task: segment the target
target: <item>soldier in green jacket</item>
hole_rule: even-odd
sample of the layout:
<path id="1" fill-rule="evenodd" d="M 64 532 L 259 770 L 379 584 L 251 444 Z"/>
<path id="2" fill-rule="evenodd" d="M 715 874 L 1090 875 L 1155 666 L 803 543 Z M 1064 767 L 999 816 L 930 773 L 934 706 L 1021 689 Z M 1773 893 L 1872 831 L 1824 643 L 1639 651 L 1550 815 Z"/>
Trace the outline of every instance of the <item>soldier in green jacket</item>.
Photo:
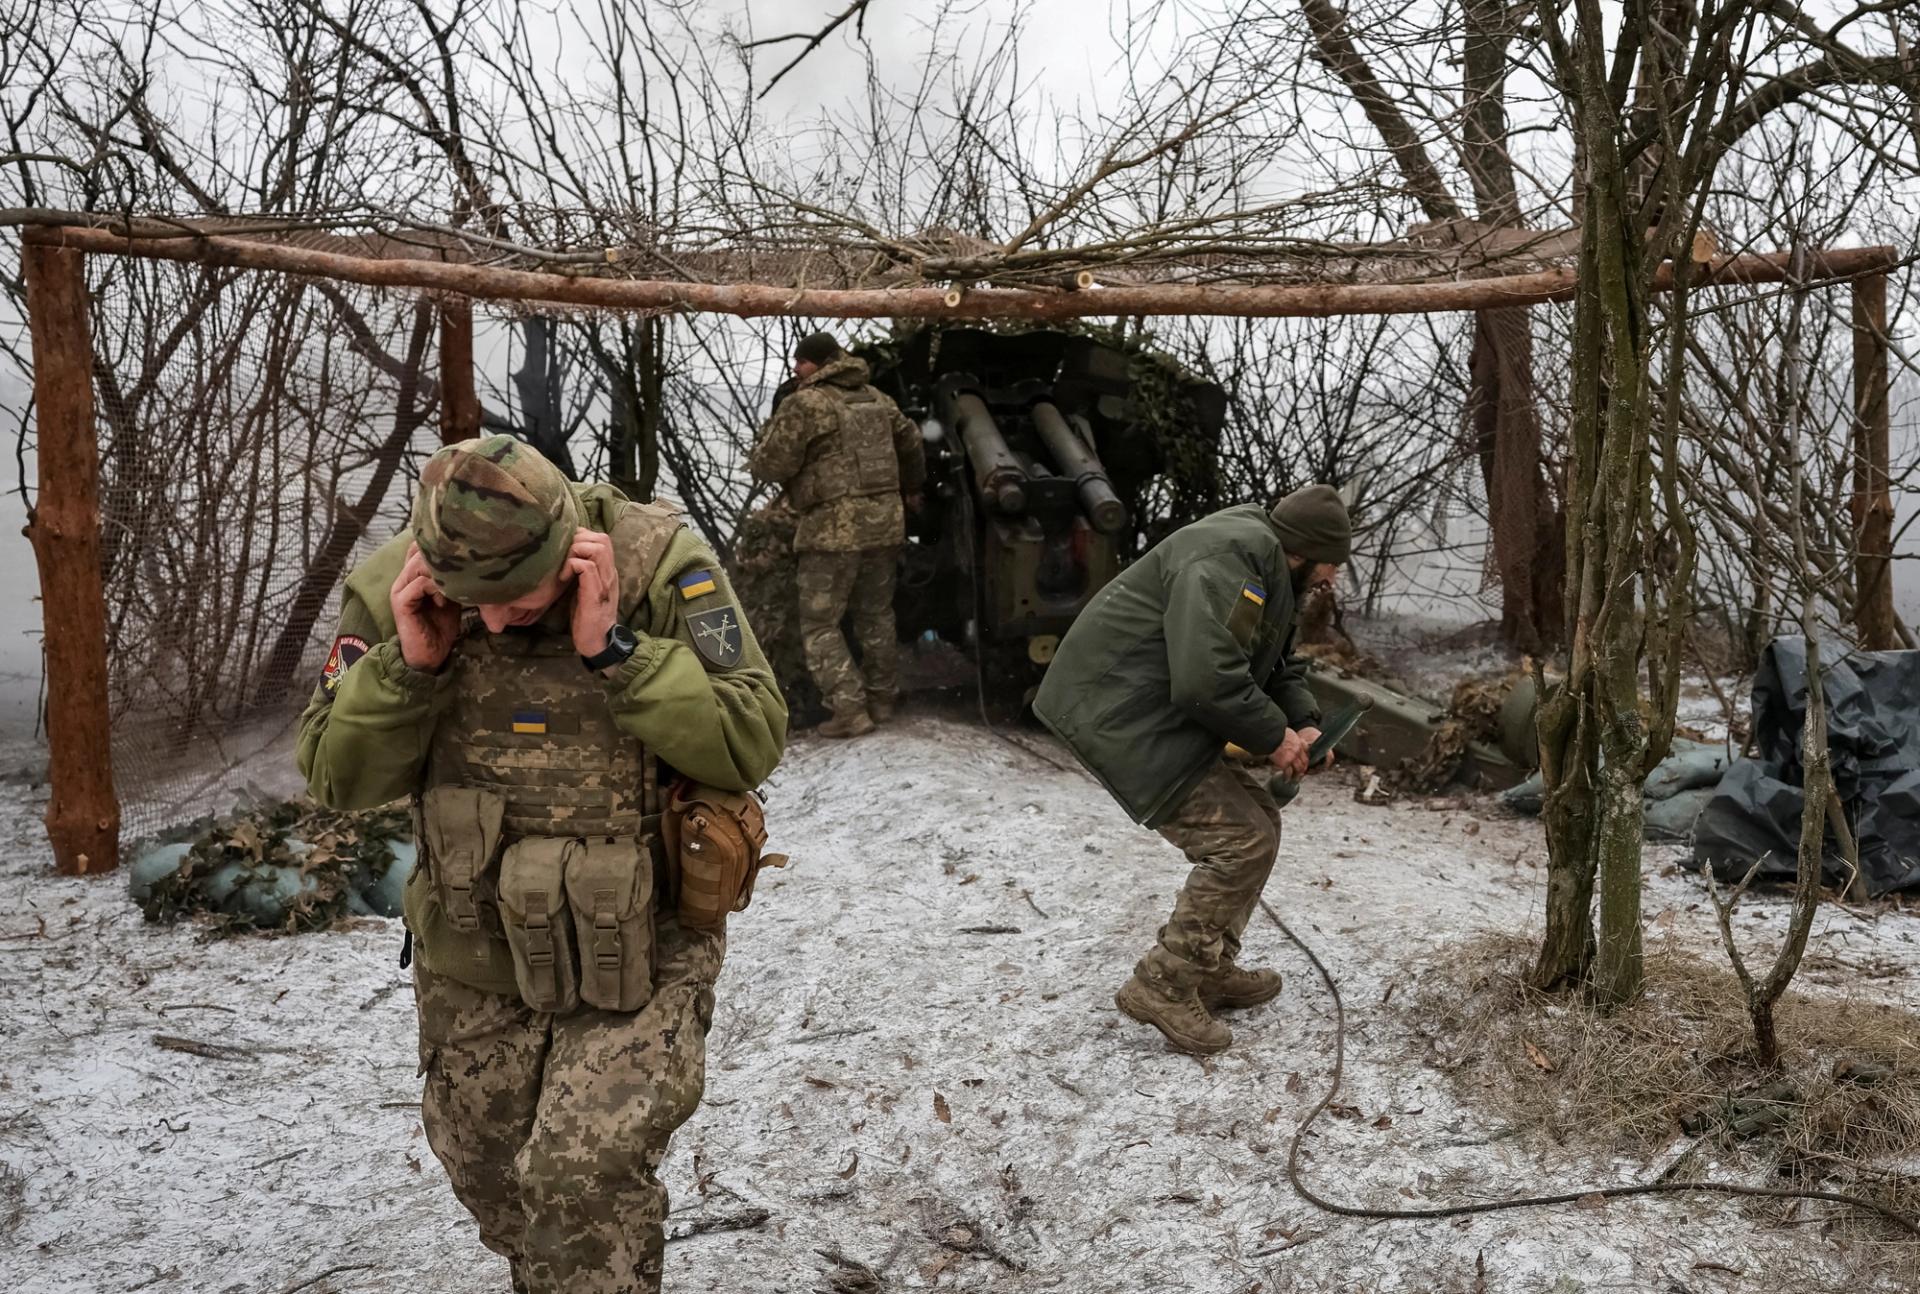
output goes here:
<path id="1" fill-rule="evenodd" d="M 833 716 L 817 730 L 826 737 L 858 737 L 891 717 L 896 697 L 896 631 L 892 608 L 897 560 L 904 538 L 903 496 L 915 503 L 926 473 L 921 432 L 888 397 L 871 387 L 867 363 L 844 353 L 831 335 L 818 332 L 802 339 L 795 350 L 795 388 L 777 402 L 748 459 L 753 480 L 780 486 L 799 516 L 795 538 L 800 634 L 807 667 Z M 861 666 L 857 671 L 839 624 L 849 611 L 861 650 Z"/>
<path id="2" fill-rule="evenodd" d="M 1158 1028 L 1175 1048 L 1197 1054 L 1215 1054 L 1230 1045 L 1232 1034 L 1213 1012 L 1265 1003 L 1282 990 L 1278 972 L 1238 966 L 1241 938 L 1277 856 L 1280 814 L 1266 788 L 1267 765 L 1297 779 L 1307 772 L 1307 748 L 1319 734 L 1319 708 L 1305 680 L 1306 662 L 1291 655 L 1296 604 L 1308 589 L 1331 581 L 1350 556 L 1351 532 L 1347 510 L 1334 489 L 1318 484 L 1286 496 L 1270 512 L 1257 506 L 1231 507 L 1181 529 L 1162 541 L 1099 592 L 1063 638 L 1036 697 L 1033 709 L 1134 817 L 1184 851 L 1193 868 L 1158 939 L 1115 998 L 1123 1013 Z M 1260 770 L 1222 756 L 1229 742 L 1262 759 Z"/>
<path id="3" fill-rule="evenodd" d="M 628 1294 L 659 1289 L 667 1199 L 657 1173 L 670 1135 L 698 1106 L 724 935 L 682 926 L 666 896 L 674 870 L 659 842 L 662 806 L 675 778 L 749 792 L 775 768 L 785 742 L 786 708 L 716 558 L 667 508 L 631 503 L 609 485 L 574 486 L 527 444 L 494 435 L 443 448 L 425 464 L 410 531 L 385 544 L 348 576 L 334 649 L 303 720 L 297 759 L 314 797 L 335 809 L 367 808 L 407 796 L 414 804 L 421 853 L 404 904 L 416 986 L 425 1134 L 488 1247 L 510 1260 L 514 1290 L 553 1294 Z"/>

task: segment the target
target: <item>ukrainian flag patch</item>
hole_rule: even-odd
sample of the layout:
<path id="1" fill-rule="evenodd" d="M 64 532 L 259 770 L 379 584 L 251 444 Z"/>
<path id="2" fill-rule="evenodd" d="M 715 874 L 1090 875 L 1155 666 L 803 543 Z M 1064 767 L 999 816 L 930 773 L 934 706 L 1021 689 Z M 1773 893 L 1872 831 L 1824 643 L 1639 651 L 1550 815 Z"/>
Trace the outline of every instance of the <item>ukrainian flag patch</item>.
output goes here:
<path id="1" fill-rule="evenodd" d="M 1242 589 L 1242 596 L 1257 606 L 1263 606 L 1266 599 L 1264 589 L 1260 586 L 1251 582 L 1245 582 Z"/>
<path id="2" fill-rule="evenodd" d="M 521 710 L 512 712 L 511 721 L 512 732 L 516 734 L 545 734 L 547 730 L 547 712 L 543 710 Z"/>
<path id="3" fill-rule="evenodd" d="M 687 574 L 679 578 L 676 583 L 682 594 L 684 599 L 691 599 L 715 591 L 716 585 L 713 575 L 707 570 L 698 570 Z"/>

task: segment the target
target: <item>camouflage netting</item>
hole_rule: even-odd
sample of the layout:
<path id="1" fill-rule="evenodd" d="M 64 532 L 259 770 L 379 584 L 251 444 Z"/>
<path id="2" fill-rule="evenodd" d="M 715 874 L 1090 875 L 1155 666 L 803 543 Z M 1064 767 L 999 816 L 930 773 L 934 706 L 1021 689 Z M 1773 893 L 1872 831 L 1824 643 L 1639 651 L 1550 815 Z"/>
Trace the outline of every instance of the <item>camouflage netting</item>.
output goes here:
<path id="1" fill-rule="evenodd" d="M 1467 758 L 1470 745 L 1477 742 L 1499 747 L 1501 739 L 1500 711 L 1522 674 L 1517 670 L 1497 677 L 1466 679 L 1456 685 L 1450 698 L 1446 717 L 1435 729 L 1424 750 L 1416 756 L 1402 761 L 1388 773 L 1387 781 L 1394 789 L 1424 793 L 1438 791 L 1456 781 Z"/>
<path id="2" fill-rule="evenodd" d="M 324 929 L 349 916 L 398 916 L 402 889 L 415 857 L 412 821 L 406 809 L 392 806 L 363 812 L 337 812 L 300 799 L 259 805 L 214 820 L 188 843 L 161 844 L 144 852 L 129 869 L 130 892 L 149 921 L 168 923 L 203 914 L 210 916 L 209 936 L 224 937 L 249 931 L 292 933 Z"/>

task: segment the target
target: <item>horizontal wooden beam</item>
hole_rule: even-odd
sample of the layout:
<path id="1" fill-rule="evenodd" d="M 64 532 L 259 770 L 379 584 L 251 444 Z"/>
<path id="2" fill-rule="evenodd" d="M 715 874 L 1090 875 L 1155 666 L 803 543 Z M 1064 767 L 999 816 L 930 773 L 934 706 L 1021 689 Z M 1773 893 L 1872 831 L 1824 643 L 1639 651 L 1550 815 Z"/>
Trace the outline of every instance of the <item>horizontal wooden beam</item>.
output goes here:
<path id="1" fill-rule="evenodd" d="M 1571 268 L 1445 282 L 1282 285 L 1206 284 L 1127 284 L 1070 291 L 994 288 L 963 290 L 940 288 L 800 289 L 774 285 L 635 280 L 507 269 L 418 259 L 379 259 L 324 252 L 234 236 L 131 238 L 110 230 L 69 225 L 22 227 L 24 242 L 88 252 L 273 271 L 353 282 L 380 288 L 443 292 L 476 298 L 612 310 L 694 312 L 763 317 L 1057 320 L 1132 315 L 1319 317 L 1473 311 L 1567 300 L 1576 280 Z M 1784 252 L 1717 258 L 1694 269 L 1695 286 L 1781 282 L 1787 277 L 1791 254 Z M 1842 279 L 1884 271 L 1898 263 L 1899 253 L 1889 246 L 1828 251 L 1807 257 L 1806 272 L 1821 279 Z M 1670 287 L 1670 269 L 1663 267 L 1657 287 Z"/>

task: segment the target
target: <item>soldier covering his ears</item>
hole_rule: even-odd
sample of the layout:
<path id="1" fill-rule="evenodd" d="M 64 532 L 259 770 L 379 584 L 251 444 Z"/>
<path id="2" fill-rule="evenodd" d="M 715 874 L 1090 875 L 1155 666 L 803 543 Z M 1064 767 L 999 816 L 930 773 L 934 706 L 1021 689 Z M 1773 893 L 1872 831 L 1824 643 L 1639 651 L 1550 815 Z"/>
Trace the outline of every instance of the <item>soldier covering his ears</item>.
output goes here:
<path id="1" fill-rule="evenodd" d="M 665 507 L 630 502 L 610 485 L 574 486 L 527 444 L 496 435 L 442 448 L 425 465 L 410 527 L 349 574 L 334 649 L 302 723 L 297 760 L 314 797 L 331 808 L 360 809 L 410 796 L 422 853 L 404 897 L 417 996 L 425 1133 L 487 1246 L 510 1260 L 514 1289 L 542 1294 L 632 1294 L 659 1289 L 667 1199 L 657 1174 L 671 1133 L 698 1107 L 724 934 L 685 925 L 667 898 L 675 869 L 660 843 L 663 807 L 675 777 L 728 791 L 752 791 L 774 769 L 785 743 L 787 709 L 715 556 Z"/>

